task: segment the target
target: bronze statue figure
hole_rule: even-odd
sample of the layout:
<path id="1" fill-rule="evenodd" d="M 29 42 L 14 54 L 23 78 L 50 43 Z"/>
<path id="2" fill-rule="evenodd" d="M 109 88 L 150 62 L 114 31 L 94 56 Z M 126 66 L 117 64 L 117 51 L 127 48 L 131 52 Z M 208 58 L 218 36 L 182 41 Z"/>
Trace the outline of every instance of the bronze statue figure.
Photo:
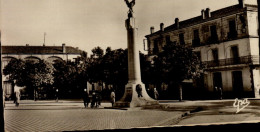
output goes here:
<path id="1" fill-rule="evenodd" d="M 133 7 L 135 4 L 135 0 L 133 0 L 130 2 L 127 0 L 125 0 L 126 3 L 129 9 L 129 13 L 133 13 Z"/>

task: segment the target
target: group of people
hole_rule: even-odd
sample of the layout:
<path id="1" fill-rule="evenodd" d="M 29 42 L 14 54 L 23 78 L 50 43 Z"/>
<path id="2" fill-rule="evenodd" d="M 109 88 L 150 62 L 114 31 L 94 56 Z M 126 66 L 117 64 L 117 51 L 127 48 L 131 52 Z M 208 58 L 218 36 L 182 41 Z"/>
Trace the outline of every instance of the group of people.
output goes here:
<path id="1" fill-rule="evenodd" d="M 223 92 L 223 91 L 221 87 L 217 87 L 216 85 L 215 90 L 216 94 L 216 98 L 222 100 Z"/>
<path id="2" fill-rule="evenodd" d="M 92 94 L 92 98 L 90 98 L 89 91 L 86 90 L 88 89 L 84 89 L 83 98 L 84 103 L 84 107 L 87 108 L 90 102 L 90 107 L 92 108 L 97 107 L 97 109 L 100 105 L 101 107 L 101 102 L 102 98 L 100 94 L 98 92 L 94 92 L 93 90 Z"/>
<path id="3" fill-rule="evenodd" d="M 100 94 L 97 92 L 93 91 L 92 93 L 92 97 L 91 99 L 90 94 L 88 90 L 86 89 L 84 89 L 83 98 L 84 107 L 87 108 L 89 105 L 89 103 L 91 108 L 92 108 L 96 107 L 97 109 L 100 105 L 101 107 L 101 102 L 102 98 Z M 115 91 L 113 90 L 111 90 L 110 97 L 110 101 L 113 108 L 115 104 L 115 96 L 116 98 Z M 138 97 L 143 97 L 142 92 L 142 88 L 140 84 L 136 86 L 136 91 L 138 95 Z M 155 87 L 154 90 L 154 99 L 158 100 L 159 94 Z"/>
<path id="4" fill-rule="evenodd" d="M 83 98 L 84 103 L 84 107 L 87 108 L 90 102 L 90 107 L 92 108 L 96 107 L 97 109 L 100 105 L 101 107 L 101 103 L 102 97 L 98 92 L 93 91 L 92 94 L 92 98 L 91 98 L 88 90 L 86 89 L 84 89 Z M 114 106 L 115 100 L 115 94 L 114 90 L 112 90 L 110 96 L 110 100 L 112 104 L 112 108 Z"/>
<path id="5" fill-rule="evenodd" d="M 143 97 L 142 92 L 142 87 L 139 83 L 136 87 L 137 96 L 139 97 Z M 155 87 L 153 91 L 154 97 L 155 98 L 153 99 L 158 100 L 159 96 L 159 94 L 157 90 L 156 89 Z"/>

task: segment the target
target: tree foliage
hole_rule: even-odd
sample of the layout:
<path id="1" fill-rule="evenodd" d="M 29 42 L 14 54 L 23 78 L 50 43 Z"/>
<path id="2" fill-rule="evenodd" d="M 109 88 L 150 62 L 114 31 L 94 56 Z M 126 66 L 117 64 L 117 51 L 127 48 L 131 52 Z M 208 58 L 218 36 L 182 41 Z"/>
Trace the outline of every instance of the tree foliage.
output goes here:
<path id="1" fill-rule="evenodd" d="M 198 57 L 193 51 L 193 49 L 191 46 L 172 43 L 169 43 L 163 47 L 163 51 L 159 53 L 155 58 L 154 56 L 154 64 L 152 68 L 151 66 L 151 74 L 152 72 L 154 78 L 154 82 L 157 86 L 163 83 L 168 84 L 168 87 L 169 93 L 179 93 L 178 95 L 180 100 L 182 100 L 182 82 L 186 79 L 192 79 L 194 80 L 200 78 L 200 77 L 203 73 L 204 66 Z"/>
<path id="2" fill-rule="evenodd" d="M 26 84 L 35 87 L 45 86 L 48 85 L 52 85 L 54 81 L 53 72 L 54 68 L 52 64 L 48 62 L 43 60 L 39 60 L 38 62 L 32 61 L 26 61 L 25 65 L 26 75 Z"/>
<path id="3" fill-rule="evenodd" d="M 32 86 L 36 87 L 53 84 L 53 71 L 54 69 L 51 63 L 49 63 L 46 61 L 42 60 L 36 61 L 32 61 L 30 60 L 26 61 L 19 59 L 12 59 L 6 66 L 3 71 L 4 73 L 4 75 L 8 75 L 10 80 L 16 81 L 16 85 L 23 87 L 24 86 Z"/>
<path id="4" fill-rule="evenodd" d="M 13 81 L 16 80 L 16 85 L 21 87 L 25 86 L 25 83 L 24 78 L 26 78 L 25 63 L 26 62 L 20 59 L 11 59 L 9 63 L 5 66 L 3 70 L 3 74 L 9 77 L 9 80 Z"/>
<path id="5" fill-rule="evenodd" d="M 168 82 L 173 82 L 180 83 L 185 79 L 189 79 L 198 78 L 202 74 L 203 66 L 200 60 L 196 54 L 195 55 L 191 46 L 183 45 L 172 43 L 171 43 L 163 47 L 163 51 L 159 53 L 157 57 L 154 58 L 154 67 L 158 77 L 157 79 L 161 82 L 170 83 Z M 159 76 L 158 72 L 159 73 L 161 74 Z"/>
<path id="6" fill-rule="evenodd" d="M 80 57 L 76 58 L 76 61 L 74 62 L 67 61 L 61 60 L 56 60 L 53 65 L 55 69 L 54 74 L 54 88 L 59 90 L 60 99 L 61 98 L 78 98 L 81 93 L 83 90 L 83 89 L 87 87 L 87 81 L 89 80 L 88 78 L 87 71 L 88 67 L 87 54 L 86 52 L 82 52 Z"/>
<path id="7" fill-rule="evenodd" d="M 33 91 L 38 91 L 38 89 L 43 87 L 46 88 L 47 88 L 54 83 L 54 79 L 53 75 L 54 69 L 51 63 L 48 62 L 43 60 L 36 61 L 30 60 L 25 61 L 20 59 L 12 59 L 6 66 L 3 71 L 5 76 L 6 75 L 9 76 L 9 80 L 16 82 L 15 83 L 15 85 L 22 87 L 26 87 L 26 90 L 30 97 L 34 96 Z"/>

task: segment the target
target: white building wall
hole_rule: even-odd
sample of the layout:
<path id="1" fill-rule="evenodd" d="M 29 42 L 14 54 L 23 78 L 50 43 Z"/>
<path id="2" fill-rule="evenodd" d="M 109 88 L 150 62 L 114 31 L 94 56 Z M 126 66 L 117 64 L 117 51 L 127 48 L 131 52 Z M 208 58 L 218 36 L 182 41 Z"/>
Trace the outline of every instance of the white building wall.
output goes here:
<path id="1" fill-rule="evenodd" d="M 252 89 L 251 86 L 252 88 L 251 80 L 251 75 L 249 67 L 245 68 L 242 70 L 243 85 L 244 91 L 248 92 L 253 90 Z"/>
<path id="2" fill-rule="evenodd" d="M 255 10 L 255 12 L 250 11 L 250 13 L 248 10 L 247 14 L 248 20 L 247 18 L 248 22 L 249 23 L 251 24 L 248 25 L 249 35 L 252 36 L 258 36 L 258 25 L 259 27 L 258 22 L 258 14 Z"/>
<path id="3" fill-rule="evenodd" d="M 257 56 L 259 56 L 259 38 L 251 38 L 249 39 L 250 43 L 249 47 L 251 52 L 250 51 L 250 55 Z"/>
<path id="4" fill-rule="evenodd" d="M 221 71 L 222 77 L 223 91 L 228 92 L 232 91 L 232 76 L 230 71 L 223 71 L 222 73 Z"/>
<path id="5" fill-rule="evenodd" d="M 260 98 L 260 69 L 258 68 L 259 69 L 255 69 L 252 71 L 254 80 L 254 90 L 255 94 L 254 92 L 256 98 Z"/>
<path id="6" fill-rule="evenodd" d="M 227 71 L 226 74 L 226 78 L 225 79 L 227 80 L 223 80 L 227 82 L 227 86 L 225 86 L 228 92 L 229 91 L 233 91 L 233 87 L 231 86 L 233 86 L 233 82 L 232 77 L 233 79 L 232 74 L 232 72 L 231 71 Z"/>
<path id="7" fill-rule="evenodd" d="M 231 58 L 231 47 L 234 46 L 238 46 L 239 54 L 239 56 L 246 56 L 254 54 L 256 55 L 257 52 L 259 52 L 259 48 L 255 45 L 257 44 L 252 44 L 253 45 L 251 49 L 250 49 L 249 45 L 251 45 L 248 38 L 244 38 L 246 39 L 241 39 L 237 40 L 224 42 L 220 44 L 214 44 L 201 47 L 195 48 L 194 52 L 195 51 L 201 51 L 201 57 L 202 61 L 211 61 L 213 60 L 212 51 L 214 49 L 218 49 L 218 54 L 219 59 L 224 59 Z M 255 43 L 256 43 L 257 39 L 250 39 L 250 42 Z M 254 53 L 251 53 L 252 52 Z"/>
<path id="8" fill-rule="evenodd" d="M 249 68 L 240 68 L 242 69 L 233 70 L 219 71 L 217 72 L 221 72 L 222 80 L 223 91 L 226 92 L 232 92 L 233 90 L 233 81 L 232 72 L 235 71 L 242 71 L 243 87 L 245 92 L 249 92 L 252 91 L 251 85 L 250 70 Z M 214 90 L 213 87 L 214 83 L 213 85 L 213 73 L 215 72 L 209 72 L 207 75 L 206 79 L 204 80 L 207 80 L 207 86 L 208 90 L 212 92 Z M 258 73 L 259 75 L 259 71 L 254 72 L 256 73 L 255 76 L 260 76 L 256 74 Z M 258 82 L 259 84 L 259 79 Z"/>
<path id="9" fill-rule="evenodd" d="M 205 76 L 204 80 L 205 78 L 204 83 L 205 81 L 205 86 L 207 89 L 207 90 L 211 92 L 214 91 L 213 86 L 213 73 L 212 72 L 208 72 Z"/>

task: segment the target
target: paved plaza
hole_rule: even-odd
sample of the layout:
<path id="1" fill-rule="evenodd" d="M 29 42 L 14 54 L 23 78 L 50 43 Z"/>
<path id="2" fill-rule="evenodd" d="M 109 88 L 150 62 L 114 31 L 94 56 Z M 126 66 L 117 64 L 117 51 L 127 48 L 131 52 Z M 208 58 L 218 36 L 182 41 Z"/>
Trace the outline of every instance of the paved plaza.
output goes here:
<path id="1" fill-rule="evenodd" d="M 153 110 L 140 110 L 140 108 L 130 109 L 126 110 L 112 109 L 104 109 L 104 107 L 108 107 L 112 105 L 109 103 L 103 103 L 101 108 L 83 108 L 83 103 L 57 103 L 45 102 L 33 103 L 21 101 L 22 102 L 19 107 L 15 107 L 11 102 L 6 103 L 5 114 L 5 126 L 7 131 L 15 132 L 42 131 L 65 131 L 88 130 L 113 129 L 127 128 L 136 127 L 145 127 L 163 124 L 168 119 L 174 118 L 183 112 L 173 112 Z"/>
<path id="2" fill-rule="evenodd" d="M 168 126 L 183 125 L 217 123 L 254 121 L 260 121 L 260 104 L 259 100 L 251 101 L 251 104 L 240 112 L 235 114 L 236 108 L 233 107 L 233 100 L 199 101 L 186 101 L 182 102 L 174 101 L 160 101 L 160 105 L 134 108 L 124 109 L 108 109 L 112 105 L 109 103 L 102 103 L 101 107 L 97 108 L 84 108 L 82 101 L 62 101 L 57 102 L 53 101 L 40 101 L 22 100 L 20 106 L 16 108 L 12 101 L 6 101 L 5 114 L 5 127 L 6 131 L 15 132 L 42 131 L 75 131 L 92 130 L 115 129 L 123 129 L 143 127 Z"/>

